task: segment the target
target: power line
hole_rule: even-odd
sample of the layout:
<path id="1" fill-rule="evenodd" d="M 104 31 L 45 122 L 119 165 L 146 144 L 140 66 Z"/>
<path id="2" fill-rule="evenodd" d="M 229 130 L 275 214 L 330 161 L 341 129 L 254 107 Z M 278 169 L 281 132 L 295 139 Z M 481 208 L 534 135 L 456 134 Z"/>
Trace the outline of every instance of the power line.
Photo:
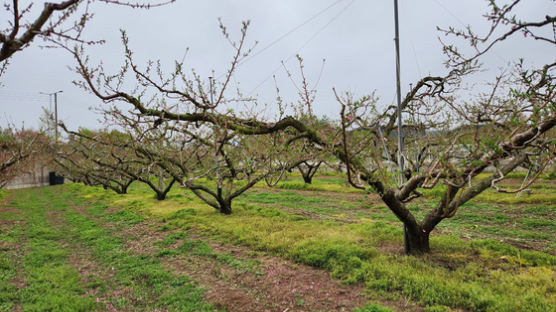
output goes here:
<path id="1" fill-rule="evenodd" d="M 419 75 L 419 77 L 422 77 L 421 67 L 420 66 L 417 55 L 413 38 L 412 37 L 414 36 L 408 36 L 410 42 L 417 71 Z M 406 7 L 400 7 L 401 14 L 402 14 L 405 19 L 409 19 L 409 15 Z"/>
<path id="2" fill-rule="evenodd" d="M 464 26 L 466 26 L 466 24 L 456 15 L 449 10 L 449 9 L 439 2 L 439 0 L 434 0 L 438 5 L 439 6 L 455 19 Z"/>
<path id="3" fill-rule="evenodd" d="M 453 13 L 438 0 L 434 0 L 437 4 L 439 6 L 444 10 L 450 15 L 458 21 L 462 26 L 466 27 L 469 25 L 465 23 L 457 16 L 457 15 Z M 493 54 L 501 60 L 501 61 L 506 62 L 506 60 L 495 51 L 492 51 Z"/>
<path id="4" fill-rule="evenodd" d="M 341 2 L 346 0 L 338 0 L 319 11 L 315 14 L 296 26 L 279 37 L 264 47 L 260 50 L 244 59 L 237 64 L 241 65 L 251 60 L 279 42 L 285 38 L 301 28 L 327 11 Z M 227 74 L 226 72 L 216 77 L 216 81 Z"/>
<path id="5" fill-rule="evenodd" d="M 40 103 L 48 103 L 48 100 L 44 99 L 27 97 L 22 97 L 2 96 L 2 99 L 1 97 L 0 102 L 5 103 L 10 103 L 14 102 L 21 103 L 31 102 Z"/>
<path id="6" fill-rule="evenodd" d="M 352 0 L 343 8 L 324 25 L 316 32 L 306 41 L 291 55 L 284 61 L 279 65 L 262 81 L 253 89 L 247 94 L 251 95 L 254 92 L 276 73 L 280 69 L 282 65 L 290 61 L 294 57 L 305 47 L 313 40 L 323 31 L 334 21 L 346 11 L 356 0 Z"/>
<path id="7" fill-rule="evenodd" d="M 282 35 L 260 50 L 242 61 L 242 62 L 239 63 L 242 64 L 250 60 L 260 54 L 280 41 L 296 31 L 310 22 L 327 11 L 341 2 L 342 2 L 346 0 L 338 0 L 321 10 L 303 22 Z"/>
<path id="8" fill-rule="evenodd" d="M 0 90 L 0 102 L 4 100 L 8 100 L 11 102 L 15 101 L 22 102 L 46 102 L 46 98 L 43 96 L 37 94 L 37 92 L 26 91 L 4 90 Z"/>

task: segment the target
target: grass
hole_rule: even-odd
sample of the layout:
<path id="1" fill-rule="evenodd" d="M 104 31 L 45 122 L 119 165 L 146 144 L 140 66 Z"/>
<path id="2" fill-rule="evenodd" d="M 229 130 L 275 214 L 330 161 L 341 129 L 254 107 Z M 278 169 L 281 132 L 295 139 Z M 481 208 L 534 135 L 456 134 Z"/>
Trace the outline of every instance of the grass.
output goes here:
<path id="1" fill-rule="evenodd" d="M 488 189 L 474 198 L 472 201 L 477 202 L 484 202 L 510 205 L 521 204 L 552 204 L 556 202 L 556 183 L 548 179 L 535 184 L 528 188 L 529 192 L 513 193 L 508 193 L 498 192 L 493 189 Z M 439 198 L 447 188 L 443 185 L 439 185 L 432 189 L 425 189 L 419 190 L 427 197 L 434 197 Z M 504 180 L 497 185 L 502 189 L 507 190 L 515 190 L 519 189 L 521 183 L 521 179 L 518 185 L 505 184 Z M 475 178 L 476 180 L 480 180 L 487 177 L 487 175 L 482 174 Z M 509 176 L 514 179 L 521 175 L 521 173 L 516 173 Z"/>
<path id="2" fill-rule="evenodd" d="M 497 194 L 488 192 L 461 207 L 455 217 L 442 222 L 431 240 L 433 254 L 417 257 L 401 255 L 402 232 L 398 221 L 384 205 L 360 191 L 353 191 L 340 184 L 339 176 L 327 175 L 315 178 L 315 186 L 301 186 L 299 177 L 292 176 L 275 191 L 261 185 L 234 201 L 233 214 L 225 217 L 201 202 L 189 192 L 174 187 L 166 200 L 161 202 L 154 199 L 151 192 L 143 185 L 133 184 L 128 195 L 118 195 L 101 189 L 72 184 L 60 187 L 62 196 L 47 195 L 42 205 L 62 200 L 74 204 L 67 206 L 59 205 L 74 241 L 87 247 L 96 261 L 106 266 L 117 266 L 117 281 L 96 281 L 96 289 L 130 287 L 134 290 L 132 298 L 156 298 L 142 304 L 141 308 L 166 306 L 182 308 L 194 303 L 180 301 L 182 297 L 200 298 L 201 291 L 189 280 L 176 277 L 159 267 L 160 258 L 188 255 L 210 258 L 241 270 L 252 270 L 257 265 L 229 254 L 214 252 L 205 241 L 188 237 L 181 230 L 196 231 L 222 242 L 239 245 L 330 271 L 331 275 L 347 283 L 364 283 L 372 298 L 403 299 L 422 306 L 427 311 L 449 311 L 453 309 L 476 311 L 556 311 L 556 256 L 530 248 L 554 252 L 556 227 L 554 202 L 552 198 L 553 181 L 543 180 L 526 202 L 515 200 L 516 195 L 502 195 L 507 201 L 494 202 Z M 110 230 L 99 228 L 98 224 L 104 222 L 116 224 L 121 228 L 142 222 L 145 218 L 156 218 L 164 222 L 163 230 L 178 230 L 158 243 L 158 250 L 155 254 L 137 258 L 122 251 L 117 227 Z M 435 202 L 426 198 L 409 207 L 416 215 L 421 218 Z M 17 274 L 17 261 L 2 260 L 1 267 L 8 282 Z M 24 242 L 22 230 L 15 227 L 11 234 L 2 233 L 2 240 Z M 44 226 L 39 234 L 55 242 L 59 240 L 58 233 Z M 90 218 L 71 209 L 72 205 L 89 205 Z M 356 311 L 391 311 L 377 304 L 370 304 Z M 61 253 L 52 257 L 65 263 L 64 246 L 57 246 Z M 90 286 L 85 285 L 80 288 L 64 291 L 68 294 L 80 294 Z M 124 209 L 106 213 L 107 203 Z M 19 293 L 16 297 L 1 302 L 22 302 Z M 2 218 L 18 219 L 18 215 L 3 213 Z M 113 301 L 114 306 L 122 307 L 130 303 Z M 442 190 L 432 189 L 428 195 L 433 196 Z M 5 291 L 0 298 L 9 297 L 10 291 Z M 27 202 L 23 194 L 17 193 L 17 197 Z M 2 287 L 11 287 L 7 281 Z"/>
<path id="3" fill-rule="evenodd" d="M 326 220 L 307 217 L 282 208 L 292 208 L 337 216 L 361 204 L 365 205 L 364 201 L 352 200 L 347 208 L 318 192 L 300 193 L 291 189 L 272 193 L 263 188 L 246 194 L 234 206 L 234 213 L 230 216 L 219 215 L 214 209 L 201 203 L 188 192 L 173 190 L 166 203 L 153 202 L 147 191 L 138 186 L 127 196 L 106 195 L 103 190 L 71 186 L 88 197 L 107 196 L 120 205 L 129 209 L 139 209 L 166 222 L 168 228 L 195 229 L 224 242 L 242 245 L 301 263 L 329 270 L 333 276 L 347 283 L 364 282 L 372 295 L 395 299 L 403 297 L 423 306 L 429 311 L 445 311 L 451 308 L 461 308 L 476 311 L 555 311 L 556 289 L 554 285 L 556 257 L 546 253 L 521 249 L 494 239 L 463 240 L 454 235 L 432 235 L 433 254 L 421 257 L 408 257 L 388 250 L 401 246 L 401 230 L 383 206 L 367 204 L 364 218 L 358 218 L 358 222 L 347 223 L 335 218 Z M 514 219 L 498 207 L 476 200 L 461 208 L 463 214 L 447 221 L 446 228 L 453 226 L 459 231 L 477 225 L 477 232 L 489 237 L 501 235 L 554 241 L 554 221 L 535 221 L 535 214 L 551 216 L 555 208 L 542 201 L 542 205 L 522 207 L 509 206 L 504 208 L 517 210 L 521 213 L 516 220 L 524 226 L 518 230 L 507 229 L 506 224 Z M 417 206 L 412 208 L 418 214 L 424 214 L 425 208 Z M 371 305 L 366 311 L 374 311 Z"/>
<path id="4" fill-rule="evenodd" d="M 220 263 L 236 269 L 240 273 L 255 270 L 258 265 L 258 261 L 246 259 L 238 258 L 229 253 L 215 252 L 205 240 L 188 238 L 184 232 L 176 232 L 178 233 L 171 234 L 165 239 L 156 243 L 158 244 L 161 248 L 157 255 L 159 257 L 167 257 L 184 256 L 182 255 L 204 257 L 213 259 Z M 175 248 L 168 248 L 168 247 L 179 242 L 179 245 Z"/>
<path id="5" fill-rule="evenodd" d="M 392 312 L 393 310 L 381 306 L 376 304 L 369 304 L 359 309 L 354 310 L 354 312 Z"/>
<path id="6" fill-rule="evenodd" d="M 527 204 L 513 194 L 502 194 L 500 203 L 495 203 L 488 198 L 501 194 L 488 190 L 485 195 L 463 205 L 454 218 L 446 219 L 438 225 L 438 229 L 444 233 L 456 235 L 462 237 L 501 240 L 506 241 L 518 246 L 531 247 L 554 254 L 556 250 L 556 219 L 553 201 L 543 196 L 545 190 L 550 189 L 552 184 L 548 182 L 538 184 L 538 188 L 528 197 Z M 342 192 L 336 196 L 316 191 L 296 190 L 272 191 L 263 188 L 248 192 L 236 202 L 250 206 L 255 206 L 262 211 L 270 207 L 297 214 L 305 218 L 330 219 L 339 221 L 362 222 L 382 221 L 393 224 L 400 224 L 395 215 L 383 204 L 377 199 L 367 199 L 361 194 L 354 194 L 346 195 Z M 429 191 L 429 199 L 419 200 L 409 206 L 410 210 L 419 218 L 423 218 L 428 211 L 438 203 L 430 198 L 441 193 L 440 187 Z"/>
<path id="7" fill-rule="evenodd" d="M 363 193 L 363 191 L 352 188 L 340 174 L 329 172 L 315 176 L 311 184 L 304 183 L 301 176 L 297 171 L 292 173 L 289 173 L 286 179 L 281 181 L 274 187 L 275 189 L 296 190 L 318 191 L 348 193 Z M 262 188 L 268 188 L 264 182 L 260 182 L 256 185 Z"/>
<path id="8" fill-rule="evenodd" d="M 61 209 L 56 202 L 51 202 L 39 197 L 33 197 L 33 193 L 27 192 L 21 192 L 16 196 L 17 200 L 12 203 L 12 207 L 22 210 L 21 218 L 26 221 L 25 226 L 19 226 L 14 230 L 10 231 L 15 243 L 24 245 L 24 254 L 20 261 L 16 260 L 10 263 L 21 263 L 23 269 L 22 276 L 26 287 L 15 290 L 10 288 L 9 280 L 4 280 L 7 290 L 10 294 L 9 299 L 2 302 L 2 306 L 6 311 L 18 304 L 26 311 L 82 311 L 93 310 L 97 304 L 91 296 L 82 296 L 85 292 L 80 280 L 80 275 L 75 269 L 68 265 L 68 250 L 61 246 L 60 241 L 63 237 L 62 233 L 54 227 L 49 226 L 44 207 L 57 210 Z M 12 270 L 12 279 L 16 276 Z"/>
<path id="9" fill-rule="evenodd" d="M 355 208 L 352 203 L 345 202 L 339 205 L 334 201 L 330 201 L 325 198 L 313 197 L 309 197 L 294 191 L 290 191 L 272 192 L 264 190 L 256 191 L 245 193 L 237 202 L 245 204 L 275 204 L 280 205 L 283 207 L 290 207 L 320 213 L 338 213 L 344 209 Z"/>
<path id="10" fill-rule="evenodd" d="M 14 199 L 10 204 L 26 224 L 13 228 L 3 235 L 3 241 L 11 241 L 25 246 L 21 261 L 23 265 L 21 272 L 17 272 L 16 266 L 20 260 L 2 258 L 3 270 L 0 299 L 0 308 L 7 311 L 19 305 L 25 311 L 94 311 L 112 308 L 119 309 L 133 307 L 136 312 L 163 308 L 172 311 L 211 311 L 215 309 L 202 300 L 202 291 L 186 276 L 175 276 L 163 267 L 155 256 L 137 256 L 123 249 L 122 238 L 118 236 L 118 226 L 130 226 L 143 218 L 135 212 L 127 211 L 106 214 L 106 205 L 99 202 L 89 206 L 87 215 L 76 211 L 75 205 L 84 204 L 83 200 L 61 188 L 34 189 L 14 192 Z M 89 275 L 82 276 L 70 259 L 76 249 L 84 261 L 92 261 L 88 265 L 94 267 Z M 15 287 L 13 280 L 19 274 L 24 281 L 24 287 Z M 101 224 L 114 224 L 113 229 L 103 228 Z M 59 195 L 55 190 L 62 191 Z"/>

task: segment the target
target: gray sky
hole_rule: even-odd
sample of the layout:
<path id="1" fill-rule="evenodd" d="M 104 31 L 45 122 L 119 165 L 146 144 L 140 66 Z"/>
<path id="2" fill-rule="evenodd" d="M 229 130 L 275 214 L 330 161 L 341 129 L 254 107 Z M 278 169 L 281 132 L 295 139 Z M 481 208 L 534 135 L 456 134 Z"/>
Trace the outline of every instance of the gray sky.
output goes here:
<path id="1" fill-rule="evenodd" d="M 332 88 L 364 96 L 375 89 L 383 105 L 392 104 L 395 95 L 393 1 L 349 0 L 305 0 L 244 0 L 238 1 L 208 0 L 202 1 L 178 0 L 173 5 L 149 10 L 133 10 L 94 2 L 92 10 L 95 14 L 86 31 L 86 39 L 105 39 L 107 44 L 87 48 L 94 62 L 102 61 L 108 71 L 116 71 L 122 63 L 123 50 L 120 40 L 120 28 L 126 29 L 138 65 L 149 59 L 159 59 L 170 67 L 190 47 L 185 64 L 186 68 L 193 68 L 204 77 L 210 76 L 213 69 L 218 75 L 227 70 L 233 51 L 218 29 L 219 16 L 234 38 L 238 37 L 241 20 L 251 20 L 247 43 L 259 42 L 254 54 L 330 5 L 336 4 L 275 44 L 242 64 L 234 77 L 244 92 L 258 97 L 260 103 L 268 103 L 272 110 L 275 95 L 273 79 L 266 79 L 275 73 L 279 86 L 287 100 L 296 101 L 295 89 L 280 64 L 283 60 L 292 73 L 298 73 L 294 56 L 297 52 L 305 59 L 305 71 L 310 83 L 315 83 L 321 69 L 322 59 L 327 59 L 318 86 L 318 94 L 313 110 L 334 117 L 339 108 L 333 97 Z M 72 128 L 81 126 L 98 129 L 100 116 L 88 109 L 102 104 L 95 97 L 73 86 L 70 82 L 78 77 L 66 67 L 75 63 L 65 51 L 39 48 L 43 41 L 37 40 L 28 48 L 14 55 L 7 72 L 0 79 L 0 126 L 6 126 L 8 121 L 27 127 L 37 127 L 42 105 L 48 107 L 49 97 L 39 92 L 65 91 L 59 95 L 59 117 Z M 477 31 L 485 30 L 488 25 L 482 15 L 487 11 L 486 0 L 399 0 L 400 12 L 402 83 L 404 92 L 410 83 L 427 74 L 440 75 L 445 72 L 436 26 L 462 28 L 469 24 Z M 478 75 L 474 82 L 481 83 L 488 80 L 498 68 L 522 56 L 534 66 L 555 60 L 556 50 L 543 43 L 513 39 L 500 45 L 481 60 L 491 72 Z M 526 18 L 542 18 L 547 14 L 556 14 L 556 3 L 548 0 L 527 0 L 519 12 Z M 3 9 L 0 13 L 0 26 L 4 27 L 9 15 Z"/>

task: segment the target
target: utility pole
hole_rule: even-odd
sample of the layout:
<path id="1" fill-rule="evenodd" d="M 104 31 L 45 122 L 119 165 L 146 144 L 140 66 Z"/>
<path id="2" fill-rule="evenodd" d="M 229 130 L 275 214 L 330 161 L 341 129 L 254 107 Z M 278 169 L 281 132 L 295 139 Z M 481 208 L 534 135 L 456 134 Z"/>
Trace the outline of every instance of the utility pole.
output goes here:
<path id="1" fill-rule="evenodd" d="M 218 164 L 219 166 L 218 155 L 218 140 L 216 140 L 216 135 L 214 135 L 215 139 L 215 159 L 214 157 L 215 168 L 216 182 L 218 187 L 220 186 L 219 177 Z M 213 87 L 214 77 L 210 76 L 209 79 L 210 106 L 212 107 L 214 106 L 213 91 Z"/>
<path id="2" fill-rule="evenodd" d="M 57 96 L 58 92 L 54 92 L 54 96 L 55 112 L 55 142 L 58 143 L 58 117 L 57 100 Z M 58 91 L 61 92 L 63 91 Z"/>
<path id="3" fill-rule="evenodd" d="M 213 89 L 214 77 L 210 76 L 211 77 L 207 77 L 209 78 L 210 86 L 210 104 L 211 106 L 214 105 L 213 100 Z"/>
<path id="4" fill-rule="evenodd" d="M 50 93 L 39 92 L 42 94 L 49 95 L 50 98 L 50 96 L 54 96 L 55 115 L 55 141 L 57 144 L 58 140 L 58 117 L 57 98 L 57 94 L 63 92 L 62 90 L 54 92 Z"/>
<path id="5" fill-rule="evenodd" d="M 398 151 L 399 177 L 399 186 L 403 185 L 404 181 L 404 170 L 403 147 L 402 117 L 401 100 L 401 91 L 400 64 L 399 41 L 399 31 L 398 8 L 398 0 L 394 0 L 395 29 L 395 38 L 394 36 L 396 55 L 396 80 L 397 102 L 397 110 L 398 132 Z M 407 233 L 407 228 L 404 222 L 404 244 L 405 254 L 409 253 L 409 249 Z"/>

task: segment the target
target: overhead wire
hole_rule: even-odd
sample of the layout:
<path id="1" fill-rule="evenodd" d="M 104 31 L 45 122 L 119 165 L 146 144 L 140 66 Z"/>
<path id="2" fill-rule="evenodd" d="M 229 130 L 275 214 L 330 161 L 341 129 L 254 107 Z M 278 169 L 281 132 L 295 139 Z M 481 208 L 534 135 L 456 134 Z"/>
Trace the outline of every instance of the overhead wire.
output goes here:
<path id="1" fill-rule="evenodd" d="M 46 100 L 46 95 L 43 95 L 38 92 L 22 90 L 20 91 L 18 90 L 0 89 L 0 99 L 8 97 L 31 98 Z"/>
<path id="2" fill-rule="evenodd" d="M 48 103 L 48 99 L 34 96 L 24 95 L 13 95 L 1 94 L 0 92 L 0 103 L 3 102 L 20 102 L 18 103 L 25 102 L 31 102 Z"/>
<path id="3" fill-rule="evenodd" d="M 466 22 L 465 24 L 458 16 L 453 13 L 438 0 L 434 0 L 438 5 L 439 6 L 455 19 L 464 26 L 466 26 Z"/>
<path id="4" fill-rule="evenodd" d="M 439 6 L 450 15 L 459 22 L 462 26 L 466 27 L 470 24 L 467 24 L 460 19 L 457 15 L 453 13 L 445 6 L 438 0 L 434 0 L 437 4 Z M 506 62 L 506 60 L 495 51 L 492 51 L 494 55 L 500 59 L 501 61 Z"/>
<path id="5" fill-rule="evenodd" d="M 420 75 L 417 77 L 422 77 L 422 74 L 420 65 L 415 47 L 415 44 L 413 39 L 412 36 L 407 36 L 407 37 L 412 49 L 413 56 L 415 63 L 418 75 Z M 407 11 L 407 7 L 403 6 L 400 9 L 401 14 L 403 14 L 404 19 L 410 20 L 409 15 L 410 15 Z"/>
<path id="6" fill-rule="evenodd" d="M 243 60 L 240 64 L 242 64 L 254 58 L 274 45 L 280 41 L 296 31 L 310 22 L 341 2 L 346 0 L 337 0 L 328 6 L 324 8 L 315 14 L 285 33 L 264 47 L 255 53 Z"/>
<path id="7" fill-rule="evenodd" d="M 414 43 L 412 39 L 410 39 L 412 48 L 413 54 L 417 69 L 420 78 L 421 76 L 422 78 L 422 73 L 420 67 L 420 66 L 417 55 L 415 48 L 415 47 Z"/>
<path id="8" fill-rule="evenodd" d="M 315 14 L 305 20 L 301 23 L 294 27 L 277 38 L 253 54 L 250 55 L 237 64 L 240 65 L 245 63 L 251 60 L 273 46 L 282 40 L 298 30 L 326 12 L 333 7 L 347 0 L 336 0 L 331 4 L 325 7 L 319 11 Z M 221 78 L 228 73 L 225 72 L 215 78 L 217 79 Z"/>
<path id="9" fill-rule="evenodd" d="M 279 65 L 254 88 L 247 94 L 251 95 L 252 94 L 277 72 L 282 66 L 288 62 L 293 58 L 323 31 L 333 22 L 347 10 L 356 0 L 352 0 L 344 7 L 316 32 L 307 40 L 292 54 L 284 61 L 281 61 Z"/>

